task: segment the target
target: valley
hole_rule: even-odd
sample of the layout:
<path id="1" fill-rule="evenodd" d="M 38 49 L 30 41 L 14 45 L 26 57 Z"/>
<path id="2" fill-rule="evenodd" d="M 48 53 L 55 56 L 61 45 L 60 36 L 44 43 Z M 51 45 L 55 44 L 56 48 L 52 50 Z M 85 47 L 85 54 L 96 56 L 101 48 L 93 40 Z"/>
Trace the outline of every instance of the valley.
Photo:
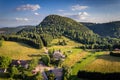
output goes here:
<path id="1" fill-rule="evenodd" d="M 0 76 L 0 80 L 10 79 L 17 80 L 31 80 L 29 79 L 36 80 L 55 80 L 53 79 L 62 80 L 85 80 L 81 78 L 90 79 L 96 74 L 94 73 L 101 74 L 99 75 L 106 77 L 103 75 L 111 76 L 111 73 L 115 76 L 119 74 L 120 72 L 120 60 L 118 54 L 119 56 L 120 48 L 120 41 L 119 37 L 114 36 L 114 37 L 107 35 L 110 37 L 101 36 L 101 35 L 85 25 L 85 23 L 80 23 L 70 18 L 57 15 L 50 15 L 46 17 L 45 18 L 41 23 L 36 26 L 26 26 L 21 28 L 23 29 L 19 29 L 19 27 L 14 28 L 15 32 L 14 33 L 11 29 L 7 28 L 9 32 L 3 33 L 0 34 L 0 70 L 1 68 Z M 93 75 L 85 78 L 88 74 Z M 106 78 L 110 80 L 109 76 Z M 96 76 L 93 78 L 96 80 Z M 82 74 L 80 73 L 85 73 L 86 74 Z"/>
<path id="2" fill-rule="evenodd" d="M 92 52 L 78 48 L 75 47 L 80 46 L 84 45 L 79 43 L 78 43 L 65 37 L 62 37 L 58 39 L 53 39 L 53 41 L 51 43 L 52 46 L 48 47 L 45 47 L 49 50 L 61 50 L 62 52 L 63 53 L 67 55 L 67 56 L 63 62 L 62 60 L 62 62 L 59 66 L 59 67 L 64 66 L 65 66 L 71 69 L 71 73 L 70 71 L 71 76 L 74 76 L 69 78 L 72 80 L 80 80 L 74 75 L 78 75 L 77 74 L 79 70 L 83 70 L 91 72 L 102 72 L 102 73 L 106 72 L 104 73 L 108 72 L 106 73 L 113 72 L 119 72 L 120 68 L 118 64 L 120 64 L 119 57 L 113 57 L 109 55 L 109 51 Z M 29 60 L 33 58 L 40 58 L 39 54 L 40 55 L 42 55 L 46 54 L 44 48 L 42 49 L 36 49 L 29 46 L 25 44 L 21 43 L 8 41 L 4 41 L 3 44 L 3 45 L 0 49 L 0 56 L 8 56 L 12 58 L 12 59 L 19 60 Z M 58 40 L 65 40 L 67 43 L 68 44 L 64 46 L 56 44 L 60 41 Z M 31 57 L 28 55 L 37 55 L 32 57 Z M 3 79 L 2 77 L 1 80 Z"/>

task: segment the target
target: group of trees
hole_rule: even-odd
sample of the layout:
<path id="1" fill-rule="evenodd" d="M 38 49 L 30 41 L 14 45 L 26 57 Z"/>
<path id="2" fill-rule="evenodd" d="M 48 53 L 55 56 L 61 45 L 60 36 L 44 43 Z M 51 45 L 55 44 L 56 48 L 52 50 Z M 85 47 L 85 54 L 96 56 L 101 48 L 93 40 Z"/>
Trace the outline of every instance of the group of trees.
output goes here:
<path id="1" fill-rule="evenodd" d="M 50 57 L 47 55 L 42 55 L 41 58 L 41 60 L 45 65 L 50 66 Z"/>
<path id="2" fill-rule="evenodd" d="M 38 49 L 43 47 L 43 44 L 40 38 L 36 39 L 32 39 L 24 37 L 13 35 L 9 35 L 11 36 L 4 36 L 4 39 L 8 41 L 14 41 L 24 43 L 29 45 L 35 48 L 39 48 Z"/>
<path id="3" fill-rule="evenodd" d="M 49 49 L 48 51 L 48 55 L 50 58 L 50 64 L 56 66 L 60 66 L 61 68 L 61 65 L 63 61 L 64 60 L 60 59 L 56 60 L 53 56 L 53 55 L 55 51 L 55 49 Z M 60 48 L 59 51 L 61 52 Z"/>
<path id="4" fill-rule="evenodd" d="M 67 45 L 67 42 L 64 40 L 60 41 L 60 39 L 57 44 L 60 45 L 65 46 L 63 45 Z"/>
<path id="5" fill-rule="evenodd" d="M 39 60 L 37 59 L 31 59 L 33 60 L 29 61 L 29 65 L 28 69 L 31 70 L 33 70 L 38 64 Z"/>
<path id="6" fill-rule="evenodd" d="M 38 59 L 34 59 L 30 60 L 28 64 L 28 68 L 25 68 L 23 65 L 19 64 L 18 65 L 16 64 L 13 65 L 12 60 L 11 58 L 3 56 L 0 56 L 0 68 L 3 69 L 4 69 L 3 75 L 5 73 L 9 73 L 5 75 L 8 76 L 9 76 L 10 79 L 17 79 L 28 80 L 32 80 L 30 79 L 35 80 L 43 80 L 43 78 L 42 74 L 38 72 L 37 74 L 32 74 L 32 72 L 31 72 L 38 64 Z"/>
<path id="7" fill-rule="evenodd" d="M 63 66 L 63 80 L 69 80 L 71 75 L 71 68 L 66 66 Z"/>
<path id="8" fill-rule="evenodd" d="M 12 59 L 8 57 L 2 56 L 0 56 L 0 68 L 3 68 L 5 73 L 7 70 L 7 69 L 11 63 L 12 61 Z"/>
<path id="9" fill-rule="evenodd" d="M 53 56 L 54 52 L 54 48 L 53 51 L 51 48 L 48 52 L 48 54 L 44 55 L 42 55 L 40 60 L 46 65 L 48 66 L 52 65 L 56 66 L 60 66 L 62 61 L 61 59 L 59 60 L 55 60 Z"/>
<path id="10" fill-rule="evenodd" d="M 48 80 L 55 80 L 55 74 L 50 70 L 51 71 L 45 70 L 45 72 L 47 76 Z"/>
<path id="11" fill-rule="evenodd" d="M 116 48 L 120 48 L 120 40 L 115 38 L 100 38 L 96 43 L 90 44 L 86 44 L 82 46 L 80 46 L 80 48 L 85 49 L 98 49 L 107 50 L 111 50 L 109 51 L 116 49 Z"/>

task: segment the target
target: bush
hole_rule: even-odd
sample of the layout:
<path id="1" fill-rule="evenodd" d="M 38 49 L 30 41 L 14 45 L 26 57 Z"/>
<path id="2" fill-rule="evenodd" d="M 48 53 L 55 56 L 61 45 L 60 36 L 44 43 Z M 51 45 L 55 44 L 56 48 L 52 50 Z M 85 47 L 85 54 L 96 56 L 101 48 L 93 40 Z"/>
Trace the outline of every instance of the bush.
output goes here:
<path id="1" fill-rule="evenodd" d="M 45 65 L 49 66 L 50 64 L 50 57 L 47 55 L 43 55 L 41 58 L 41 59 Z"/>

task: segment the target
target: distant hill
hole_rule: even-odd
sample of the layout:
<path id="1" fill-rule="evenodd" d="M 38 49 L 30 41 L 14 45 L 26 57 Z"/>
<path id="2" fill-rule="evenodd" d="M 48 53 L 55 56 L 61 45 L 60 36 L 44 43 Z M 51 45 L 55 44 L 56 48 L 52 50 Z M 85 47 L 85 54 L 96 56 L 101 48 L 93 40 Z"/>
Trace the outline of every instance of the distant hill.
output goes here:
<path id="1" fill-rule="evenodd" d="M 114 21 L 116 22 L 103 23 L 99 24 L 91 23 L 81 23 L 86 26 L 90 29 L 94 31 L 92 32 L 94 32 L 100 35 L 100 36 L 107 37 L 107 36 L 115 38 L 120 38 L 120 21 Z"/>
<path id="2" fill-rule="evenodd" d="M 21 30 L 24 29 L 34 28 L 36 26 L 19 26 L 17 27 L 6 27 L 0 28 L 0 33 L 10 34 L 11 33 L 16 33 Z"/>

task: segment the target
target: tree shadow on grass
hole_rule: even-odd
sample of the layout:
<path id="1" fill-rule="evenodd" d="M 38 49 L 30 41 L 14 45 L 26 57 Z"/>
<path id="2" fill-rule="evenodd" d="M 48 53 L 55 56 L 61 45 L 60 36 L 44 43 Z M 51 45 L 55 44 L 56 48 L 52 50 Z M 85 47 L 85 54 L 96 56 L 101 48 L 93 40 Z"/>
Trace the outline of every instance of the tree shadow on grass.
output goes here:
<path id="1" fill-rule="evenodd" d="M 32 55 L 27 55 L 30 57 L 41 57 L 41 54 L 30 54 Z"/>
<path id="2" fill-rule="evenodd" d="M 37 49 L 27 44 L 20 42 L 16 41 L 12 41 L 10 42 L 15 42 L 20 45 L 25 47 L 32 48 Z"/>
<path id="3" fill-rule="evenodd" d="M 89 79 L 78 78 L 77 75 L 71 75 L 69 78 L 69 80 L 87 80 Z"/>
<path id="4" fill-rule="evenodd" d="M 0 78 L 5 79 L 9 78 L 9 74 L 7 73 L 0 73 Z"/>
<path id="5" fill-rule="evenodd" d="M 101 59 L 109 61 L 111 61 L 114 62 L 112 61 L 119 62 L 120 62 L 120 57 L 111 56 L 110 54 L 103 54 L 105 55 L 100 55 L 96 56 L 96 59 Z"/>
<path id="6" fill-rule="evenodd" d="M 32 48 L 36 49 L 37 48 L 32 47 L 27 44 L 20 42 L 16 42 L 20 45 L 28 48 Z"/>

